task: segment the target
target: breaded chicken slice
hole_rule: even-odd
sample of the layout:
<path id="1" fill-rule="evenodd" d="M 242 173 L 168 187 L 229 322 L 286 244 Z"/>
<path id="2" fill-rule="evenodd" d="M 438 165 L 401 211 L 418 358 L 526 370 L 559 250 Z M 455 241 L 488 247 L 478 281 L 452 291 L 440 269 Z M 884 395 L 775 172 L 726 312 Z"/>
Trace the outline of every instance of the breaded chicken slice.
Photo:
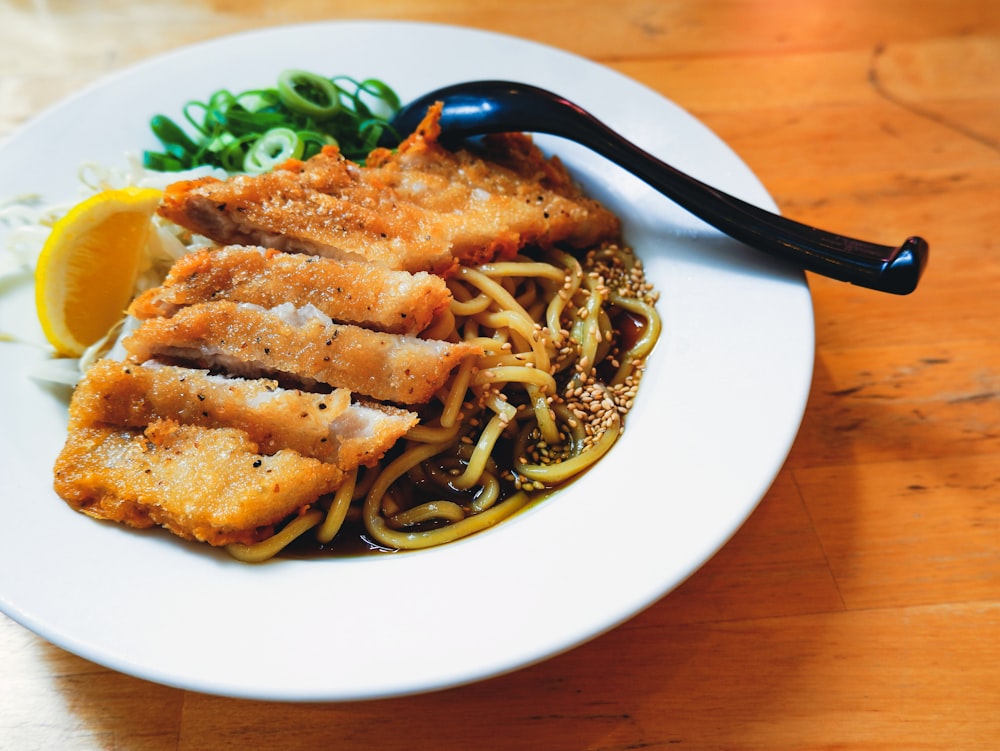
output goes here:
<path id="1" fill-rule="evenodd" d="M 558 159 L 547 160 L 526 136 L 510 136 L 506 141 L 517 152 L 505 158 L 488 160 L 469 150 L 450 151 L 438 144 L 440 107 L 433 107 L 420 128 L 395 151 L 375 150 L 363 167 L 344 158 L 334 146 L 304 162 L 292 160 L 265 174 L 235 176 L 225 181 L 209 178 L 174 183 L 166 189 L 159 214 L 220 244 L 258 245 L 343 259 L 366 260 L 389 268 L 445 274 L 459 264 L 476 264 L 513 257 L 527 244 L 547 247 L 562 244 L 581 250 L 618 237 L 620 221 L 598 202 L 581 194 Z"/>
<path id="2" fill-rule="evenodd" d="M 225 248 L 205 249 L 183 256 L 175 263 L 162 285 L 144 292 L 132 304 L 128 312 L 140 319 L 172 315 L 182 306 L 217 300 L 253 303 L 268 308 L 290 301 L 299 306 L 312 304 L 335 321 L 355 324 L 380 331 L 417 334 L 450 304 L 451 294 L 442 278 L 425 272 L 411 273 L 360 262 L 342 261 L 321 257 L 246 246 L 230 246 Z"/>
<path id="3" fill-rule="evenodd" d="M 183 424 L 241 429 L 258 447 L 259 453 L 272 454 L 287 447 L 305 456 L 336 464 L 346 472 L 361 463 L 373 464 L 419 420 L 415 413 L 399 409 L 372 410 L 369 406 L 351 403 L 351 391 L 342 388 L 323 394 L 283 388 L 271 379 L 247 379 L 211 374 L 205 370 L 166 365 L 153 361 L 137 364 L 104 359 L 90 367 L 73 393 L 69 413 L 71 431 L 81 427 L 106 426 L 141 428 L 157 420 L 171 419 Z"/>
<path id="4" fill-rule="evenodd" d="M 468 343 L 455 343 L 373 331 L 356 326 L 334 323 L 311 304 L 298 309 L 289 302 L 269 309 L 246 303 L 220 301 L 181 308 L 173 317 L 148 319 L 121 343 L 134 360 L 165 359 L 178 360 L 204 368 L 220 368 L 233 375 L 248 377 L 272 377 L 283 382 L 300 383 L 308 387 L 324 384 L 380 400 L 403 404 L 427 403 L 464 357 L 482 353 L 481 347 Z"/>
<path id="5" fill-rule="evenodd" d="M 206 428 L 169 421 L 155 421 L 144 430 L 107 427 L 88 427 L 72 430 L 55 466 L 55 491 L 75 509 L 95 518 L 109 520 L 140 528 L 163 526 L 179 537 L 217 545 L 257 542 L 272 535 L 276 525 L 313 504 L 318 498 L 335 491 L 344 478 L 341 469 L 286 449 L 271 455 L 259 454 L 259 447 L 242 431 L 230 428 Z"/>
<path id="6" fill-rule="evenodd" d="M 343 469 L 361 466 L 374 466 L 382 457 L 387 449 L 419 422 L 417 415 L 410 411 L 377 402 L 360 401 L 352 404 L 350 408 L 338 416 L 331 426 L 328 452 Z"/>

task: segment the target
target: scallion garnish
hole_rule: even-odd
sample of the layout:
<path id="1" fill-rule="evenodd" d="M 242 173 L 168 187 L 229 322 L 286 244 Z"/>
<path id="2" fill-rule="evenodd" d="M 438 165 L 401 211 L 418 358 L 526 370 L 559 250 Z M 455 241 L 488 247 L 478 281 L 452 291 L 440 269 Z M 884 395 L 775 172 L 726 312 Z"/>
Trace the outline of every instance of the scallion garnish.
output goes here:
<path id="1" fill-rule="evenodd" d="M 295 131 L 284 127 L 270 129 L 254 141 L 247 151 L 243 164 L 244 171 L 253 174 L 257 174 L 271 170 L 276 165 L 289 159 L 297 159 L 301 157 L 304 151 L 304 143 Z"/>
<path id="2" fill-rule="evenodd" d="M 345 157 L 361 163 L 391 127 L 390 120 L 400 106 L 400 100 L 391 87 L 376 78 L 358 81 L 346 76 L 328 78 L 305 71 L 292 69 L 281 72 L 276 87 L 250 90 L 235 94 L 225 89 L 216 90 L 206 101 L 192 100 L 183 107 L 183 114 L 190 131 L 165 115 L 156 115 L 150 122 L 152 131 L 162 145 L 163 151 L 145 151 L 144 166 L 161 171 L 178 171 L 204 165 L 219 167 L 229 172 L 263 172 L 289 158 L 307 159 L 320 151 L 325 144 L 336 144 Z"/>
<path id="3" fill-rule="evenodd" d="M 277 90 L 280 100 L 289 110 L 314 119 L 320 122 L 334 117 L 340 109 L 340 97 L 338 89 L 331 80 L 309 72 L 298 70 L 286 70 L 278 78 Z"/>

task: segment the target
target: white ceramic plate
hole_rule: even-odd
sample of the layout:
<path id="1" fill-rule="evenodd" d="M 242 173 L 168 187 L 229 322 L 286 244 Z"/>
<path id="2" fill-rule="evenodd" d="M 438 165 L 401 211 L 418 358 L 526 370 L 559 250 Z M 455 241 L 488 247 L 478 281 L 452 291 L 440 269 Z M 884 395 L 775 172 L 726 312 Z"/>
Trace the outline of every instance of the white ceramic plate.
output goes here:
<path id="1" fill-rule="evenodd" d="M 520 668 L 572 648 L 614 627 L 664 596 L 711 557 L 753 510 L 781 467 L 799 426 L 813 370 L 813 321 L 810 295 L 802 273 L 739 247 L 598 156 L 559 139 L 538 137 L 542 147 L 558 153 L 588 190 L 616 210 L 662 296 L 660 307 L 665 325 L 622 439 L 602 462 L 581 481 L 530 511 L 471 539 L 429 551 L 353 559 L 276 561 L 258 566 L 240 564 L 203 546 L 180 543 L 166 533 L 138 532 L 90 519 L 69 509 L 51 490 L 51 467 L 65 436 L 67 397 L 28 378 L 27 370 L 45 356 L 32 347 L 0 343 L 0 382 L 3 543 L 0 547 L 0 610 L 50 641 L 97 663 L 157 682 L 209 693 L 277 700 L 349 700 L 403 695 L 458 685 Z M 385 79 L 407 100 L 440 85 L 481 77 L 528 81 L 561 92 L 652 152 L 703 180 L 771 210 L 774 204 L 746 166 L 703 125 L 661 96 L 599 65 L 536 43 L 479 31 L 413 23 L 340 22 L 271 29 L 213 41 L 156 58 L 90 88 L 38 117 L 0 147 L 0 199 L 34 191 L 53 201 L 77 197 L 76 167 L 85 159 L 120 166 L 125 152 L 155 146 L 146 123 L 156 113 L 178 114 L 182 103 L 224 85 L 239 89 L 268 84 L 286 67 Z M 30 296 L 13 291 L 0 310 L 0 330 L 17 316 L 31 317 Z"/>

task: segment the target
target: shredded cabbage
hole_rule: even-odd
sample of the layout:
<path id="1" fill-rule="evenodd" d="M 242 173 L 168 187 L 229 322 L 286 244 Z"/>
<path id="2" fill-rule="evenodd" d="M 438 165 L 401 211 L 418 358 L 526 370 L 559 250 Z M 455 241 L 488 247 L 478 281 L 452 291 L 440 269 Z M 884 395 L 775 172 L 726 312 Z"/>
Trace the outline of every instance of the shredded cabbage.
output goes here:
<path id="1" fill-rule="evenodd" d="M 124 166 L 113 167 L 91 162 L 82 163 L 78 169 L 79 199 L 47 205 L 37 194 L 27 194 L 0 201 L 0 228 L 6 230 L 5 242 L 0 247 L 0 296 L 31 280 L 41 251 L 55 222 L 69 211 L 77 202 L 102 191 L 132 186 L 164 189 L 172 182 L 208 176 L 226 180 L 228 173 L 218 168 L 203 166 L 183 172 L 164 173 L 146 168 L 139 157 L 126 153 Z M 210 244 L 207 239 L 156 216 L 150 240 L 140 264 L 134 295 L 161 284 L 173 263 L 184 254 Z M 128 319 L 124 319 L 100 341 L 91 346 L 80 359 L 55 358 L 39 363 L 29 374 L 38 380 L 72 386 L 95 360 L 110 354 L 130 327 Z M 49 350 L 47 342 L 27 339 L 20 335 L 0 329 L 0 341 L 18 342 Z"/>

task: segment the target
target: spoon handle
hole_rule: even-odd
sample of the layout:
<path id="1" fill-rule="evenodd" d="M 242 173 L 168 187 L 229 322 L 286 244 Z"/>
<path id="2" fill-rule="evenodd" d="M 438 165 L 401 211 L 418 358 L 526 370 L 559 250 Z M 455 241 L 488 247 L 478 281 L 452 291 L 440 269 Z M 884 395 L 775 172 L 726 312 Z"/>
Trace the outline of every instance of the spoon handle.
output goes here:
<path id="1" fill-rule="evenodd" d="M 679 205 L 729 236 L 754 248 L 794 262 L 809 271 L 871 289 L 897 294 L 908 294 L 915 289 L 926 264 L 929 250 L 925 240 L 915 236 L 907 238 L 899 247 L 880 245 L 825 231 L 775 214 L 712 187 L 670 166 L 621 137 L 586 112 L 580 111 L 587 125 L 587 146 L 630 171 Z M 582 141 L 579 131 L 573 137 Z"/>

